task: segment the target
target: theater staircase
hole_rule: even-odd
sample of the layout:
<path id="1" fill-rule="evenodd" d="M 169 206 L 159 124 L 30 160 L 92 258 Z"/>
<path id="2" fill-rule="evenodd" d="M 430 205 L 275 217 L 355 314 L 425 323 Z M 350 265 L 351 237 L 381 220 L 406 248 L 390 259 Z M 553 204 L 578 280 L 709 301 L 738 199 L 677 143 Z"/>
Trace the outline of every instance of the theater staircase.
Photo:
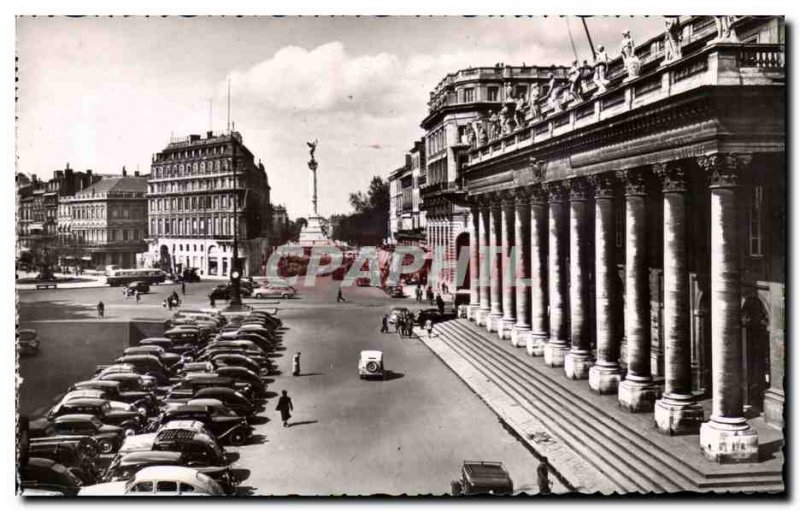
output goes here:
<path id="1" fill-rule="evenodd" d="M 524 348 L 517 348 L 462 318 L 438 324 L 431 339 L 422 334 L 421 339 L 503 418 L 519 425 L 528 422 L 529 430 L 515 432 L 551 464 L 553 469 L 577 491 L 589 493 L 641 493 L 782 491 L 782 438 L 780 432 L 761 423 L 759 435 L 763 450 L 760 463 L 723 465 L 705 459 L 700 451 L 698 435 L 666 436 L 656 430 L 651 413 L 632 414 L 616 406 L 616 396 L 598 396 L 589 389 L 586 381 L 575 381 L 565 378 L 563 369 L 546 367 L 542 359 L 528 356 Z"/>

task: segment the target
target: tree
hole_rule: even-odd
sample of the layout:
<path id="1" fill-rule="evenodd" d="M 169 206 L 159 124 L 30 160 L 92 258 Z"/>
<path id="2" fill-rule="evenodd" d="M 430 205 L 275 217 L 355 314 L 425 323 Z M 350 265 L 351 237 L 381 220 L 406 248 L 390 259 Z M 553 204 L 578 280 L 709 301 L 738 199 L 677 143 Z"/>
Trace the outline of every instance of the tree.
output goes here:
<path id="1" fill-rule="evenodd" d="M 333 238 L 352 244 L 365 246 L 374 245 L 380 245 L 387 236 L 387 231 L 389 216 L 389 188 L 388 183 L 378 176 L 374 176 L 366 192 L 361 191 L 350 194 L 349 200 L 354 212 L 348 215 L 337 215 L 332 218 Z"/>

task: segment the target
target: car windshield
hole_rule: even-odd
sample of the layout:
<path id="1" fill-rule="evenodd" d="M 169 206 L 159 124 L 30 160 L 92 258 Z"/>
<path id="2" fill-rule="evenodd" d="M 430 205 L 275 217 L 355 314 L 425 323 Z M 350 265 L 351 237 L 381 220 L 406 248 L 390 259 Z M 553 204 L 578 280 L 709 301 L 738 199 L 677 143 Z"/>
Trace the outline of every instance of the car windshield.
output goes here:
<path id="1" fill-rule="evenodd" d="M 96 428 L 99 428 L 103 426 L 103 424 L 98 418 L 93 416 L 90 420 L 89 422 Z"/>

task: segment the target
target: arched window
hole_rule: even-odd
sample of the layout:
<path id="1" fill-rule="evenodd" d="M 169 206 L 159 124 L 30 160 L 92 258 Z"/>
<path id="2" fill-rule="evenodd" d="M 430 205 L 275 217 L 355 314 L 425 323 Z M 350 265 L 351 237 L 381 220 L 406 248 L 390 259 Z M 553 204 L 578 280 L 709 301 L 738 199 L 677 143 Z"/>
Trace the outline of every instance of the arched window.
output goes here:
<path id="1" fill-rule="evenodd" d="M 205 173 L 206 168 L 205 163 L 206 162 L 201 162 L 199 168 L 199 169 L 201 173 Z"/>

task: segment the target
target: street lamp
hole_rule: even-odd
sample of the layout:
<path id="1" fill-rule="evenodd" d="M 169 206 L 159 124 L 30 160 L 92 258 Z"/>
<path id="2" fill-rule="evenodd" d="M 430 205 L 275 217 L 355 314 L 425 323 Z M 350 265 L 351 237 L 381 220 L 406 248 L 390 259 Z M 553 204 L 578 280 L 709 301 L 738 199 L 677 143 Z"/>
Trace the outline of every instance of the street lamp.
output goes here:
<path id="1" fill-rule="evenodd" d="M 242 304 L 240 283 L 241 277 L 241 269 L 239 268 L 238 245 L 238 233 L 239 229 L 238 208 L 238 175 L 237 170 L 238 166 L 238 162 L 236 158 L 236 145 L 234 140 L 232 157 L 233 169 L 234 197 L 234 227 L 232 253 L 233 251 L 230 278 L 231 289 L 228 309 L 242 309 Z M 230 138 L 234 138 L 233 131 Z"/>

